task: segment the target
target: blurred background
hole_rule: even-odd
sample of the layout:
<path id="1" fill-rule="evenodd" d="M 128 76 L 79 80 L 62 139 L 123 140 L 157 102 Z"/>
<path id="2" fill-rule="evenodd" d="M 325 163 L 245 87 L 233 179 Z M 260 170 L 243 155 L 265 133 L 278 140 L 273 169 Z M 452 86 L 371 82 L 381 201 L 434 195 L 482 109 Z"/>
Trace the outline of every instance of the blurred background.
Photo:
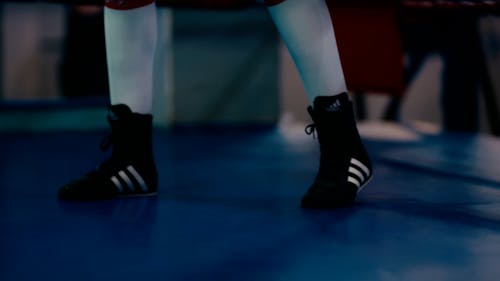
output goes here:
<path id="1" fill-rule="evenodd" d="M 497 1 L 337 1 L 334 22 L 346 74 L 362 129 L 369 134 L 381 124 L 395 124 L 414 127 L 431 132 L 438 132 L 443 129 L 499 135 L 500 77 L 500 21 Z M 182 7 L 172 6 L 170 1 L 159 1 L 159 34 L 155 83 L 155 123 L 160 127 L 182 124 L 278 124 L 285 126 L 308 124 L 306 95 L 292 61 L 264 7 L 253 1 L 228 1 L 216 7 L 204 5 L 204 1 L 184 1 Z M 105 107 L 108 102 L 102 7 L 89 1 L 1 1 L 0 10 L 0 130 L 84 129 L 105 127 Z"/>

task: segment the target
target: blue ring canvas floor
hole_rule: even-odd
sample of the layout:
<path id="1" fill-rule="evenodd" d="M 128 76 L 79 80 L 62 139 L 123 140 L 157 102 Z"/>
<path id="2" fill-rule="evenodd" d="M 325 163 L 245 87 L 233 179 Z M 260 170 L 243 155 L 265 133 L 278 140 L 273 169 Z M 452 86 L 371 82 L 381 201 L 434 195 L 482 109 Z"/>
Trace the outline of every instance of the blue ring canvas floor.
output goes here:
<path id="1" fill-rule="evenodd" d="M 497 172 L 500 141 L 488 137 L 464 135 L 443 135 L 427 137 L 418 142 L 406 143 L 366 141 L 375 165 L 375 177 L 360 195 L 354 207 L 330 211 L 307 211 L 299 208 L 300 199 L 315 175 L 318 153 L 315 140 L 307 137 L 289 140 L 276 129 L 209 127 L 164 131 L 155 132 L 155 154 L 160 174 L 160 195 L 156 198 L 126 199 L 95 202 L 66 203 L 57 201 L 56 194 L 60 185 L 95 166 L 104 157 L 97 148 L 104 131 L 33 133 L 4 133 L 0 135 L 0 280 L 288 280 L 496 280 L 500 273 L 500 184 Z"/>

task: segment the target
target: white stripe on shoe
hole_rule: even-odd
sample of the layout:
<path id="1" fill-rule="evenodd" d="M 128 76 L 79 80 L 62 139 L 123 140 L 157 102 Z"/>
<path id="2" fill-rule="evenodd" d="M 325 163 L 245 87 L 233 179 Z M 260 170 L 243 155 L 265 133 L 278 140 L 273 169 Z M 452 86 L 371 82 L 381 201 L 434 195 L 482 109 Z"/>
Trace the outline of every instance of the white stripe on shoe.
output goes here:
<path id="1" fill-rule="evenodd" d="M 120 182 L 116 177 L 117 176 L 113 176 L 112 175 L 111 180 L 115 185 L 117 188 L 119 193 L 122 193 L 124 191 L 122 186 Z"/>
<path id="2" fill-rule="evenodd" d="M 351 166 L 350 166 L 348 170 L 348 172 L 355 175 L 362 181 L 366 180 L 365 179 L 365 175 L 359 170 L 358 169 L 358 168 Z"/>
<path id="3" fill-rule="evenodd" d="M 350 182 L 357 186 L 358 190 L 360 188 L 361 184 L 356 178 L 349 176 L 348 178 L 348 182 Z"/>
<path id="4" fill-rule="evenodd" d="M 353 164 L 359 167 L 365 173 L 367 177 L 369 177 L 371 173 L 369 169 L 363 163 L 358 160 L 354 158 L 351 158 L 351 160 L 350 162 L 352 167 L 352 163 Z"/>
<path id="5" fill-rule="evenodd" d="M 123 170 L 118 171 L 116 175 L 112 176 L 110 178 L 116 187 L 118 191 L 118 193 L 122 193 L 125 197 L 129 192 L 135 196 L 141 195 L 141 192 L 139 192 L 139 187 L 145 195 L 146 193 L 151 194 L 154 192 L 148 193 L 150 192 L 148 188 L 146 183 L 142 177 L 132 165 L 129 165 Z M 121 183 L 124 182 L 128 188 L 128 192 Z"/>
<path id="6" fill-rule="evenodd" d="M 144 192 L 147 192 L 148 190 L 148 188 L 144 180 L 143 179 L 140 175 L 132 165 L 128 165 L 126 169 L 131 173 L 139 184 L 141 188 Z"/>
<path id="7" fill-rule="evenodd" d="M 134 192 L 135 190 L 135 188 L 133 182 L 131 180 L 123 170 L 122 170 L 118 172 L 118 175 L 124 180 L 128 187 L 131 192 Z"/>
<path id="8" fill-rule="evenodd" d="M 350 163 L 350 165 L 348 169 L 348 177 L 347 181 L 353 184 L 357 187 L 357 191 L 358 193 L 364 188 L 371 178 L 371 172 L 369 168 L 361 162 L 355 158 L 351 158 Z"/>

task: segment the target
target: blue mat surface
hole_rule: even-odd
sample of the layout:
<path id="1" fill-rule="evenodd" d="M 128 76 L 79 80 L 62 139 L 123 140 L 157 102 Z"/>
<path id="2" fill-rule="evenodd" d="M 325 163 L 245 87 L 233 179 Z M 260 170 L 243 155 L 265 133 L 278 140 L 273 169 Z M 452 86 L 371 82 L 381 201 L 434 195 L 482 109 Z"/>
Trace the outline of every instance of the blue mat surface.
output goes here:
<path id="1" fill-rule="evenodd" d="M 0 134 L 0 280 L 287 280 L 498 280 L 500 273 L 500 215 L 499 140 L 484 137 L 461 135 L 443 135 L 424 138 L 418 143 L 391 143 L 368 140 L 367 145 L 375 163 L 375 177 L 352 208 L 329 211 L 307 211 L 299 208 L 300 199 L 315 175 L 318 155 L 317 145 L 312 138 L 288 139 L 275 129 L 213 127 L 159 131 L 155 133 L 155 153 L 160 173 L 160 196 L 150 198 L 71 203 L 57 201 L 58 186 L 93 167 L 104 157 L 97 148 L 104 131 Z"/>

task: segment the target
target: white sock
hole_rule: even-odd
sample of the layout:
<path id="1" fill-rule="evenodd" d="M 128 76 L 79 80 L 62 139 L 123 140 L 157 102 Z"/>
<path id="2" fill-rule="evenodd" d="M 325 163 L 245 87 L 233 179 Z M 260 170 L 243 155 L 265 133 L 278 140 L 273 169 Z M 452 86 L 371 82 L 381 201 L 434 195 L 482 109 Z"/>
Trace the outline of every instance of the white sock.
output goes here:
<path id="1" fill-rule="evenodd" d="M 301 77 L 309 98 L 311 105 L 317 96 L 330 96 L 339 94 L 347 91 L 345 80 L 341 64 L 333 27 L 329 11 L 325 0 L 288 0 L 284 2 L 268 8 L 273 19 L 293 59 Z"/>
<path id="2" fill-rule="evenodd" d="M 153 86 L 153 67 L 154 55 L 157 37 L 156 8 L 154 3 L 143 7 L 127 10 L 116 10 L 106 7 L 104 11 L 105 19 L 105 27 L 106 45 L 111 104 L 125 104 L 129 106 L 133 112 L 144 114 L 151 114 L 152 110 Z"/>

